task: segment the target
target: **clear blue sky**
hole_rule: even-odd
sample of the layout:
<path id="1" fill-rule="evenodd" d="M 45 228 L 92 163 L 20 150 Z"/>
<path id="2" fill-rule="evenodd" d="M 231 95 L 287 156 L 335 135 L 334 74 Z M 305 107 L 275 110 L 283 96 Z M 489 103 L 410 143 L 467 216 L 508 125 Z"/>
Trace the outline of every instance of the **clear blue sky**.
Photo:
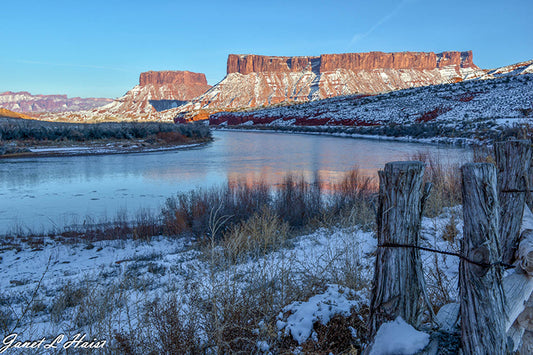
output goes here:
<path id="1" fill-rule="evenodd" d="M 118 97 L 137 84 L 140 72 L 151 70 L 186 70 L 205 73 L 210 84 L 215 84 L 225 76 L 227 55 L 251 53 L 269 55 L 317 55 L 325 53 L 415 51 L 474 50 L 474 63 L 483 68 L 492 68 L 533 59 L 533 0 L 474 1 L 392 0 L 362 0 L 340 1 L 329 0 L 209 1 L 117 1 L 113 0 L 69 1 L 31 1 L 6 1 L 1 4 L 0 37 L 0 91 L 28 91 L 34 94 L 63 94 L 86 97 Z"/>

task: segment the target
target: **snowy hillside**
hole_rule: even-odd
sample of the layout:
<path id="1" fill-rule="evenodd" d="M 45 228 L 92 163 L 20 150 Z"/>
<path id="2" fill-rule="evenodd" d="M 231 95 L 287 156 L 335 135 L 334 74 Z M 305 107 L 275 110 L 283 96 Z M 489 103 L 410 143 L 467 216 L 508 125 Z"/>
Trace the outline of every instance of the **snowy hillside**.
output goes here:
<path id="1" fill-rule="evenodd" d="M 210 125 L 257 125 L 280 126 L 347 126 L 358 127 L 404 125 L 420 123 L 429 123 L 455 130 L 473 133 L 483 129 L 498 129 L 520 123 L 529 123 L 533 118 L 533 74 L 529 73 L 532 63 L 528 66 L 521 66 L 520 75 L 515 75 L 513 70 L 489 80 L 470 80 L 458 83 L 407 89 L 374 96 L 355 95 L 332 98 L 298 105 L 282 106 L 252 111 L 234 112 L 221 112 L 210 116 Z M 497 69 L 491 75 L 497 75 Z M 369 133 L 362 129 L 360 133 Z"/>

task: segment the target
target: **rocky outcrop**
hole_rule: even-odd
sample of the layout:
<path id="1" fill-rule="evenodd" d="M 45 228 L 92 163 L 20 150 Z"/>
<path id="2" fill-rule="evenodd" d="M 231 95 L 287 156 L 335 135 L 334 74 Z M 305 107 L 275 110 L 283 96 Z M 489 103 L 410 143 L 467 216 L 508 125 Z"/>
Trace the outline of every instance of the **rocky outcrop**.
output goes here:
<path id="1" fill-rule="evenodd" d="M 205 74 L 186 71 L 148 71 L 140 74 L 139 83 L 140 86 L 155 85 L 155 86 L 170 85 L 180 86 L 180 87 L 189 89 L 190 92 L 182 91 L 181 98 L 185 100 L 193 98 L 203 93 L 210 87 L 207 82 Z"/>
<path id="2" fill-rule="evenodd" d="M 290 57 L 282 56 L 242 55 L 230 54 L 227 63 L 227 76 L 219 83 L 204 94 L 173 111 L 173 114 L 195 111 L 200 109 L 214 111 L 249 108 L 272 105 L 287 102 L 301 102 L 352 94 L 374 94 L 414 87 L 446 83 L 452 83 L 484 75 L 485 71 L 478 68 L 473 62 L 472 51 L 463 52 L 451 51 L 442 53 L 424 52 L 408 52 L 388 53 L 378 52 L 360 53 L 326 54 L 315 56 Z"/>
<path id="3" fill-rule="evenodd" d="M 140 74 L 138 84 L 121 97 L 104 106 L 92 110 L 56 115 L 45 116 L 44 118 L 54 120 L 84 121 L 115 120 L 119 121 L 130 120 L 160 120 L 162 112 L 178 107 L 207 91 L 211 86 L 207 84 L 205 74 L 186 71 L 148 71 Z"/>
<path id="4" fill-rule="evenodd" d="M 139 85 L 130 90 L 126 94 L 109 105 L 102 107 L 102 110 L 116 114 L 139 115 L 156 113 L 154 112 L 163 110 L 179 106 L 188 101 L 206 92 L 211 86 L 207 84 L 205 74 L 186 71 L 149 71 L 140 74 L 139 81 Z"/>
<path id="5" fill-rule="evenodd" d="M 88 110 L 108 104 L 114 100 L 103 98 L 79 98 L 81 97 L 68 98 L 67 95 L 33 95 L 28 92 L 15 92 L 7 91 L 0 94 L 0 107 L 13 111 L 23 113 L 63 112 L 70 111 Z"/>

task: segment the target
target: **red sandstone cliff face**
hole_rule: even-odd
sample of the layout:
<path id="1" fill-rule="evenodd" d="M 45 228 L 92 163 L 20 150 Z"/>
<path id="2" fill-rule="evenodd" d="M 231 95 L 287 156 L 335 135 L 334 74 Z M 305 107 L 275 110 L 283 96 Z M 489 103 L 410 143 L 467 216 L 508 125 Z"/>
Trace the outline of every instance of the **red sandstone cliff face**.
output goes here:
<path id="1" fill-rule="evenodd" d="M 404 69 L 431 70 L 448 66 L 457 66 L 461 68 L 478 68 L 473 64 L 472 51 L 465 52 L 449 51 L 436 54 L 432 52 L 403 52 L 389 53 L 379 52 L 359 53 L 325 54 L 318 57 L 314 56 L 290 57 L 277 57 L 257 55 L 240 55 L 230 54 L 227 63 L 227 74 L 238 73 L 245 75 L 252 73 L 271 72 L 281 73 L 287 72 L 311 71 L 315 68 L 321 73 L 342 69 L 355 71 L 381 69 Z"/>
<path id="2" fill-rule="evenodd" d="M 231 54 L 228 56 L 227 67 L 227 74 L 234 73 L 239 73 L 245 75 L 252 73 L 269 72 L 290 72 L 311 71 L 314 63 L 316 66 L 320 61 L 320 57 L 280 57 L 256 55 L 239 55 Z"/>
<path id="3" fill-rule="evenodd" d="M 55 115 L 46 118 L 55 119 L 77 121 L 114 120 L 120 121 L 127 120 L 159 120 L 164 110 L 175 108 L 204 93 L 212 87 L 207 84 L 205 74 L 186 71 L 149 71 L 140 74 L 139 83 L 123 96 L 106 105 L 93 110 L 76 113 L 66 113 L 62 115 Z"/>
<path id="4" fill-rule="evenodd" d="M 174 84 L 178 85 L 182 85 L 197 86 L 202 88 L 209 87 L 204 73 L 197 73 L 186 71 L 148 71 L 140 74 L 139 81 L 139 86 L 145 86 L 150 84 L 157 85 Z"/>
<path id="5" fill-rule="evenodd" d="M 205 74 L 186 71 L 149 71 L 140 74 L 139 80 L 139 84 L 125 94 L 123 97 L 119 98 L 112 103 L 103 107 L 98 110 L 98 114 L 111 114 L 123 117 L 148 118 L 157 118 L 157 113 L 154 107 L 155 102 L 165 101 L 165 106 L 169 107 L 175 107 L 200 95 L 207 91 L 211 86 L 207 84 Z"/>

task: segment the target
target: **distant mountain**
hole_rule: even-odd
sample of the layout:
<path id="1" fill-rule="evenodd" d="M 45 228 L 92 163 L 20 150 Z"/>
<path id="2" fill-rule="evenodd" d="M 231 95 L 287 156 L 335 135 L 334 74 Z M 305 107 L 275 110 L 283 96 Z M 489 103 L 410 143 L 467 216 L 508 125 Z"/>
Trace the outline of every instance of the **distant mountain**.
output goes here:
<path id="1" fill-rule="evenodd" d="M 383 126 L 406 126 L 418 123 L 433 123 L 446 130 L 456 130 L 456 135 L 494 129 L 503 126 L 511 127 L 515 123 L 533 123 L 533 60 L 487 71 L 476 79 L 453 83 L 406 89 L 378 95 L 356 95 L 342 96 L 295 105 L 283 105 L 262 109 L 250 109 L 239 112 L 221 112 L 210 115 L 210 125 L 258 125 L 281 126 L 321 126 L 325 127 L 340 126 L 360 127 Z"/>
<path id="2" fill-rule="evenodd" d="M 235 112 L 268 107 L 316 102 L 320 105 L 321 100 L 338 97 L 341 103 L 346 95 L 366 96 L 382 94 L 412 88 L 449 84 L 453 87 L 458 83 L 493 79 L 531 73 L 533 60 L 492 70 L 479 68 L 474 64 L 472 51 L 449 51 L 441 53 L 423 52 L 409 52 L 387 53 L 379 52 L 361 53 L 327 54 L 317 56 L 289 57 L 230 54 L 227 61 L 227 76 L 212 88 L 208 85 L 204 74 L 185 71 L 166 71 L 141 73 L 138 85 L 118 99 L 107 105 L 95 109 L 70 113 L 50 114 L 43 118 L 55 120 L 84 121 L 107 120 L 154 120 L 187 122 L 197 120 L 204 120 L 216 112 Z M 256 113 L 245 112 L 241 114 L 219 114 L 213 117 L 215 124 L 226 121 L 239 122 Z M 302 119 L 322 115 L 322 111 L 312 115 L 302 114 Z M 276 109 L 272 109 L 272 117 L 278 115 Z M 286 113 L 281 113 L 278 118 L 285 119 Z M 378 115 L 371 115 L 376 124 Z M 257 122 L 252 118 L 247 124 Z"/>
<path id="3" fill-rule="evenodd" d="M 7 91 L 0 94 L 0 107 L 16 112 L 25 113 L 61 112 L 87 110 L 105 105 L 113 101 L 112 99 L 104 98 L 79 98 L 81 97 L 68 98 L 67 95 L 33 95 L 28 92 L 15 92 Z"/>
<path id="4" fill-rule="evenodd" d="M 102 107 L 86 111 L 47 116 L 48 119 L 73 120 L 77 121 L 108 120 L 157 120 L 159 116 L 158 112 L 177 107 L 202 94 L 212 87 L 207 84 L 205 74 L 186 71 L 148 71 L 140 74 L 139 84 L 129 91 L 123 96 Z"/>
<path id="5" fill-rule="evenodd" d="M 11 111 L 0 107 L 0 117 L 3 118 L 7 117 L 8 118 L 16 118 L 27 119 L 31 119 L 33 118 L 27 115 Z"/>
<path id="6" fill-rule="evenodd" d="M 351 94 L 374 94 L 414 87 L 457 82 L 485 75 L 486 71 L 480 69 L 473 62 L 473 56 L 471 51 L 464 52 L 450 51 L 441 53 L 425 52 L 409 52 L 387 53 L 380 52 L 333 54 L 325 54 L 318 56 L 296 57 L 287 57 L 252 55 L 229 55 L 227 63 L 227 75 L 223 80 L 204 94 L 196 98 L 186 105 L 180 107 L 176 112 L 196 111 L 200 109 L 213 111 L 265 106 L 285 102 L 303 102 Z"/>

